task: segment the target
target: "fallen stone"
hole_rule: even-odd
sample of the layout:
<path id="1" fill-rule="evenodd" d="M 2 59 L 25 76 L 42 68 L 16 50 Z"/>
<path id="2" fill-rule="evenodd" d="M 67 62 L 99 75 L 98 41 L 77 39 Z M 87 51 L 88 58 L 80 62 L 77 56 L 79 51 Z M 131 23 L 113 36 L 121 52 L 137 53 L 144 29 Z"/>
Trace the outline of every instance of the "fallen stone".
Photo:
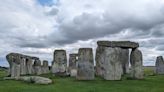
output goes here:
<path id="1" fill-rule="evenodd" d="M 17 78 L 11 77 L 5 77 L 4 80 L 18 80 L 31 83 L 38 84 L 43 84 L 44 85 L 53 83 L 52 82 L 52 80 L 48 78 L 37 76 L 23 76 L 19 77 L 15 77 Z"/>

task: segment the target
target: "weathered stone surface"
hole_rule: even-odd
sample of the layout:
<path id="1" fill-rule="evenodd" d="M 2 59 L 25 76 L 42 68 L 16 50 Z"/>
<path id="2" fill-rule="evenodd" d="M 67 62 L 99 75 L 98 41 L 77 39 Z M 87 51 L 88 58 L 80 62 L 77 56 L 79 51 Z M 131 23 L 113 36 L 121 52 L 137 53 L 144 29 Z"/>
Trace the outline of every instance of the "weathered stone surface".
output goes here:
<path id="1" fill-rule="evenodd" d="M 9 69 L 9 73 L 11 77 L 19 77 L 20 75 L 20 65 L 21 59 L 20 55 L 13 53 L 11 53 L 7 55 L 6 58 L 9 63 L 10 67 Z"/>
<path id="2" fill-rule="evenodd" d="M 17 53 L 11 53 L 7 55 L 6 58 L 9 63 L 10 66 L 9 71 L 9 75 L 11 75 L 13 77 L 19 77 L 20 75 L 31 74 L 30 72 L 29 74 L 28 62 L 25 60 L 30 59 L 40 59 L 36 57 L 33 57 L 21 54 Z M 32 63 L 31 66 L 32 68 Z M 31 67 L 30 69 L 32 69 Z"/>
<path id="3" fill-rule="evenodd" d="M 67 75 L 67 62 L 66 51 L 64 50 L 55 50 L 54 53 L 54 58 L 52 64 L 52 73 L 56 74 L 57 75 Z"/>
<path id="4" fill-rule="evenodd" d="M 70 76 L 72 77 L 76 77 L 77 75 L 77 69 L 71 69 L 70 72 Z"/>
<path id="5" fill-rule="evenodd" d="M 106 80 L 121 80 L 121 76 L 123 72 L 122 63 L 122 58 L 121 60 L 122 54 L 122 49 L 117 47 L 113 48 L 111 47 L 107 47 L 99 46 L 96 51 L 96 73 L 97 75 L 102 77 Z"/>
<path id="6" fill-rule="evenodd" d="M 143 65 L 142 52 L 140 50 L 136 49 L 132 49 L 132 51 L 130 57 L 131 71 L 130 75 L 131 73 L 131 78 L 136 79 L 143 79 L 144 77 L 143 69 Z"/>
<path id="7" fill-rule="evenodd" d="M 77 67 L 76 63 L 78 60 L 78 54 L 70 54 L 69 57 L 69 68 L 72 69 L 76 69 Z"/>
<path id="8" fill-rule="evenodd" d="M 23 76 L 19 77 L 15 77 L 17 78 L 10 77 L 6 77 L 3 79 L 8 80 L 19 80 L 31 83 L 38 84 L 43 84 L 43 85 L 47 84 L 51 84 L 52 82 L 52 80 L 48 78 L 37 76 Z"/>
<path id="9" fill-rule="evenodd" d="M 134 42 L 128 41 L 99 41 L 97 42 L 98 46 L 112 47 L 116 47 L 127 48 L 135 48 L 139 47 L 139 44 Z"/>
<path id="10" fill-rule="evenodd" d="M 92 48 L 80 48 L 78 52 L 78 62 L 88 62 L 93 63 L 93 53 Z"/>
<path id="11" fill-rule="evenodd" d="M 129 56 L 130 58 L 129 53 L 129 49 L 126 49 L 122 48 L 121 51 L 122 55 L 121 56 L 123 57 L 120 57 L 121 59 L 123 71 L 123 74 L 128 74 L 129 72 Z"/>
<path id="12" fill-rule="evenodd" d="M 93 59 L 93 55 L 92 48 L 80 48 L 78 54 L 78 67 L 76 79 L 81 80 L 93 80 L 94 78 L 94 70 Z"/>
<path id="13" fill-rule="evenodd" d="M 20 74 L 22 75 L 26 75 L 26 62 L 24 57 L 21 57 L 20 68 Z"/>
<path id="14" fill-rule="evenodd" d="M 77 64 L 78 58 L 78 54 L 70 54 L 69 57 L 69 70 L 70 76 L 73 76 L 71 77 L 76 76 L 77 72 Z"/>
<path id="15" fill-rule="evenodd" d="M 41 63 L 41 61 L 39 60 L 35 60 L 33 65 L 34 73 L 34 74 L 38 75 L 42 74 Z"/>
<path id="16" fill-rule="evenodd" d="M 93 64 L 92 64 L 89 62 L 84 62 L 86 63 L 80 62 L 78 64 L 78 69 L 76 78 L 79 80 L 93 80 L 94 78 L 94 68 Z"/>
<path id="17" fill-rule="evenodd" d="M 30 58 L 26 58 L 25 62 L 26 60 L 26 74 L 34 74 L 33 64 L 34 60 Z"/>
<path id="18" fill-rule="evenodd" d="M 49 73 L 50 71 L 49 70 L 48 61 L 44 60 L 43 62 L 42 69 L 42 73 L 45 74 Z"/>
<path id="19" fill-rule="evenodd" d="M 102 46 L 98 46 L 96 50 L 96 51 L 95 59 L 96 63 L 95 71 L 96 69 L 95 74 L 98 76 L 103 76 L 103 65 L 105 61 L 103 60 L 101 60 L 104 52 L 104 47 Z"/>
<path id="20" fill-rule="evenodd" d="M 162 56 L 158 56 L 156 59 L 156 73 L 159 74 L 164 74 L 164 60 Z"/>

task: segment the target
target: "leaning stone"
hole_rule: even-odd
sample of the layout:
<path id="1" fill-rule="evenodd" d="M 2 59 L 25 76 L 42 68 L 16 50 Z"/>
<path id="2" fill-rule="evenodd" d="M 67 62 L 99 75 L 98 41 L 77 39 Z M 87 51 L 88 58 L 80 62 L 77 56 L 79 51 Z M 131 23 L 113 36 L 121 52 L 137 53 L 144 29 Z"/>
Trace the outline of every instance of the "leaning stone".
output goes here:
<path id="1" fill-rule="evenodd" d="M 76 79 L 81 80 L 93 80 L 95 78 L 94 75 L 94 70 L 93 59 L 93 55 L 92 48 L 80 48 L 78 54 L 78 67 Z"/>
<path id="2" fill-rule="evenodd" d="M 98 46 L 112 47 L 116 47 L 127 48 L 135 48 L 139 47 L 139 43 L 128 41 L 99 41 L 97 42 Z"/>
<path id="3" fill-rule="evenodd" d="M 156 73 L 159 74 L 164 74 L 164 60 L 162 56 L 158 56 L 156 60 Z"/>
<path id="4" fill-rule="evenodd" d="M 143 79 L 144 77 L 143 69 L 143 65 L 142 52 L 140 50 L 136 49 L 132 49 L 132 51 L 130 57 L 131 71 L 131 73 L 130 74 L 132 79 Z"/>
<path id="5" fill-rule="evenodd" d="M 59 75 L 64 76 L 62 75 L 67 75 L 67 62 L 66 51 L 64 50 L 55 50 L 54 53 L 54 58 L 52 64 L 52 73 L 56 74 L 54 75 Z"/>

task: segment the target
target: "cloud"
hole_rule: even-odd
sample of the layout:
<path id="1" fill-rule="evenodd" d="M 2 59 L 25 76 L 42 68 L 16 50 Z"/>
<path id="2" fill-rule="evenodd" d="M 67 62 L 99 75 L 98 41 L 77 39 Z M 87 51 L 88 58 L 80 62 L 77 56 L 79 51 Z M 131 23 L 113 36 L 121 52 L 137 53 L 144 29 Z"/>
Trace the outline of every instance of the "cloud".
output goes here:
<path id="1" fill-rule="evenodd" d="M 0 57 L 4 58 L 0 60 L 3 61 L 6 54 L 10 52 L 18 52 L 30 55 L 38 56 L 43 59 L 48 59 L 50 62 L 52 59 L 52 54 L 54 50 L 60 48 L 67 49 L 68 53 L 77 52 L 78 48 L 83 47 L 92 47 L 94 50 L 96 47 L 96 40 L 127 40 L 136 41 L 140 43 L 140 48 L 143 52 L 144 58 L 144 64 L 154 65 L 153 61 L 156 56 L 160 55 L 164 55 L 164 50 L 163 52 L 164 45 L 163 41 L 164 37 L 164 31 L 163 33 L 164 25 L 164 16 L 163 18 L 164 10 L 164 0 L 123 0 L 125 1 L 119 0 L 56 0 L 44 2 L 41 0 L 17 0 L 17 2 L 10 0 L 6 0 L 0 3 L 0 43 L 2 44 L 0 47 Z"/>

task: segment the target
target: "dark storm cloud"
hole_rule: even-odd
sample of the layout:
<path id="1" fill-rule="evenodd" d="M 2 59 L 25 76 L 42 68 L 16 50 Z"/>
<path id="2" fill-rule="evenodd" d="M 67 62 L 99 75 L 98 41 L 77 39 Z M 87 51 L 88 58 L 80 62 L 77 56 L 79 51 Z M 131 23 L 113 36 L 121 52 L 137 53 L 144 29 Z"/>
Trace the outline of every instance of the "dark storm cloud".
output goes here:
<path id="1" fill-rule="evenodd" d="M 6 0 L 0 3 L 0 44 L 1 42 L 0 51 L 1 49 L 0 55 L 6 54 L 11 51 L 22 52 L 29 54 L 39 54 L 43 57 L 45 57 L 44 54 L 48 57 L 47 53 L 51 53 L 53 51 L 46 49 L 59 48 L 57 47 L 63 48 L 65 47 L 70 52 L 75 48 L 82 46 L 94 47 L 93 45 L 88 43 L 94 43 L 94 46 L 96 46 L 96 41 L 106 38 L 106 40 L 116 39 L 119 40 L 130 40 L 139 42 L 145 56 L 145 61 L 153 61 L 155 56 L 162 54 L 164 43 L 164 7 L 164 1 L 160 0 L 134 0 L 132 3 L 131 0 L 94 0 L 62 0 L 58 1 L 59 5 L 41 5 L 35 0 L 18 0 L 18 3 L 11 0 Z"/>

